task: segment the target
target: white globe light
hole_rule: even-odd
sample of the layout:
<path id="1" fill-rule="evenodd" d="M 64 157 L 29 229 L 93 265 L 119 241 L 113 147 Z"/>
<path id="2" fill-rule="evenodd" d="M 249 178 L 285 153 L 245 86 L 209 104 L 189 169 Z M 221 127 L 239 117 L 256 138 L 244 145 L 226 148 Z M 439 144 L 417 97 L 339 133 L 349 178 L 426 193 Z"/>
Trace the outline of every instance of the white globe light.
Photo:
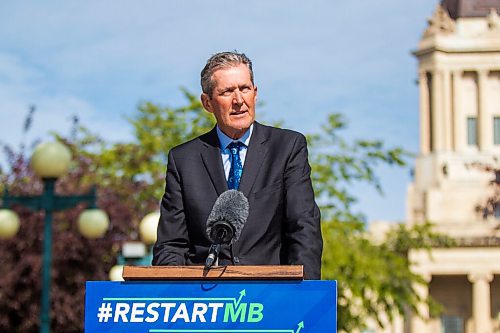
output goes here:
<path id="1" fill-rule="evenodd" d="M 139 230 L 141 239 L 145 244 L 150 245 L 154 244 L 157 239 L 157 231 L 160 215 L 159 211 L 147 214 L 140 223 Z"/>
<path id="2" fill-rule="evenodd" d="M 58 178 L 68 171 L 71 159 L 71 152 L 66 146 L 59 142 L 46 142 L 38 145 L 35 149 L 30 162 L 31 167 L 37 176 L 41 178 Z"/>
<path id="3" fill-rule="evenodd" d="M 16 235 L 19 229 L 20 225 L 20 221 L 18 215 L 13 211 L 9 209 L 0 209 L 0 239 L 9 239 Z"/>
<path id="4" fill-rule="evenodd" d="M 81 213 L 78 219 L 78 230 L 84 237 L 92 239 L 99 238 L 105 234 L 108 229 L 109 225 L 109 220 L 107 214 L 103 211 L 99 209 L 87 209 Z"/>
<path id="5" fill-rule="evenodd" d="M 123 265 L 116 265 L 112 267 L 109 273 L 109 277 L 110 281 L 124 281 L 123 276 L 122 278 L 123 272 Z"/>

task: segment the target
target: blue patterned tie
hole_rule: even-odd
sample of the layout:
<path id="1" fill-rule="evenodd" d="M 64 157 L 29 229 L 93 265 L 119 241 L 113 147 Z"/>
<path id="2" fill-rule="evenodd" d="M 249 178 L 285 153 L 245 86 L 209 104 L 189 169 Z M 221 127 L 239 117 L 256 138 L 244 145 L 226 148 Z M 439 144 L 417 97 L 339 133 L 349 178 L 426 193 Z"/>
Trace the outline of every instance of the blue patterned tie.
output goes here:
<path id="1" fill-rule="evenodd" d="M 231 154 L 231 165 L 229 173 L 228 182 L 228 189 L 233 189 L 238 190 L 243 168 L 239 153 L 241 148 L 244 144 L 238 141 L 239 142 L 233 142 L 227 146 Z"/>

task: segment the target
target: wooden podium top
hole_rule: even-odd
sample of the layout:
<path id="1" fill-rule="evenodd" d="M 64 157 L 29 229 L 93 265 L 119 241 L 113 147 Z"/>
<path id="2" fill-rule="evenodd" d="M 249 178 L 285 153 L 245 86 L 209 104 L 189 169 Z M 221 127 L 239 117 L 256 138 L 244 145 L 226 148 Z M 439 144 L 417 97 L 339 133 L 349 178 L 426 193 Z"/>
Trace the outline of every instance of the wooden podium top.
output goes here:
<path id="1" fill-rule="evenodd" d="M 212 267 L 210 270 L 206 271 L 203 266 L 124 266 L 123 273 L 123 277 L 125 281 L 142 280 L 167 280 L 171 281 L 208 280 L 303 280 L 303 265 L 284 266 L 276 265 L 263 265 L 261 266 L 226 266 Z"/>

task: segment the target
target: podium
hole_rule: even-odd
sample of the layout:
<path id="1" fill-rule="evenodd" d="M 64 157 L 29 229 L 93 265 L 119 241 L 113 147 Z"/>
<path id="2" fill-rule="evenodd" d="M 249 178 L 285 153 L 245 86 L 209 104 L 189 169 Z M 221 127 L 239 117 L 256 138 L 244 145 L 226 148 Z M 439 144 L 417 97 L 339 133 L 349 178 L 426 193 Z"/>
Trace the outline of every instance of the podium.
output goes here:
<path id="1" fill-rule="evenodd" d="M 303 266 L 228 266 L 214 267 L 207 271 L 201 266 L 161 266 L 145 267 L 125 266 L 123 273 L 124 282 L 90 281 L 86 282 L 85 315 L 85 333 L 122 333 L 126 332 L 139 333 L 310 333 L 336 332 L 336 314 L 337 288 L 336 281 L 303 280 Z"/>

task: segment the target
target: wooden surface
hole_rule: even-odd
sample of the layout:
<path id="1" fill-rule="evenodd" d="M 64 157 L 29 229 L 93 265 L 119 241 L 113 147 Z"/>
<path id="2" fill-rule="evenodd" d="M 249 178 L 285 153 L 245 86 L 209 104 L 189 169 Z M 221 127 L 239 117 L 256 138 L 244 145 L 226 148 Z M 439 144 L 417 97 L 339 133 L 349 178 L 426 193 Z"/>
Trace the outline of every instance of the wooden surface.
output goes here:
<path id="1" fill-rule="evenodd" d="M 283 266 L 264 265 L 262 266 L 226 266 L 214 267 L 207 271 L 201 266 L 125 266 L 123 272 L 123 277 L 125 281 L 138 280 L 166 280 L 170 281 L 201 280 L 303 280 L 303 265 Z"/>

